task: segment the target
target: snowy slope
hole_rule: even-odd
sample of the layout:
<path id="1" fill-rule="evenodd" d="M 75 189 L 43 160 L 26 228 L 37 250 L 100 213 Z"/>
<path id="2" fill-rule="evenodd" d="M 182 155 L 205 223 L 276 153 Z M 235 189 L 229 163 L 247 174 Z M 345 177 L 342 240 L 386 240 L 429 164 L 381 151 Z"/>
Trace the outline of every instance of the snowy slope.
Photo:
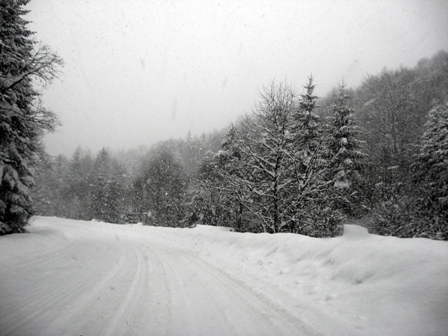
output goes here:
<path id="1" fill-rule="evenodd" d="M 244 234 L 231 232 L 225 228 L 199 226 L 193 229 L 160 228 L 137 225 L 122 226 L 103 223 L 75 221 L 55 218 L 36 218 L 26 234 L 0 237 L 0 335 L 269 335 L 448 335 L 448 243 L 421 239 L 402 239 L 370 235 L 362 228 L 346 225 L 344 237 L 319 239 L 290 234 Z"/>

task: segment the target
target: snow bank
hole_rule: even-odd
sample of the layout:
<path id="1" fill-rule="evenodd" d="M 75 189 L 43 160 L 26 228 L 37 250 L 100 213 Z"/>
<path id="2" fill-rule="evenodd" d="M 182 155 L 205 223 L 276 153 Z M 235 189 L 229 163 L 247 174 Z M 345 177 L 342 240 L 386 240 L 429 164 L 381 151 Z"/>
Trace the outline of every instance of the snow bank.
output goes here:
<path id="1" fill-rule="evenodd" d="M 256 234 L 231 232 L 226 228 L 199 226 L 194 229 L 142 228 L 143 232 L 162 238 L 167 244 L 196 251 L 200 257 L 218 266 L 242 281 L 249 283 L 255 288 L 289 309 L 295 309 L 300 316 L 315 324 L 316 329 L 325 334 L 370 335 L 448 335 L 448 243 L 423 239 L 403 239 L 371 235 L 362 227 L 345 224 L 343 237 L 321 239 L 292 234 Z"/>

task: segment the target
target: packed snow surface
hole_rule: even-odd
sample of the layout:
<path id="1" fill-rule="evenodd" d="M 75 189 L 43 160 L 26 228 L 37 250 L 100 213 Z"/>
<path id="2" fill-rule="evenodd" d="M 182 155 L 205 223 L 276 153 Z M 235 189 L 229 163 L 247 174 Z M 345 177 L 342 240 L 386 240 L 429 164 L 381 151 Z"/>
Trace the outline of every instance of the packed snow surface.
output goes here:
<path id="1" fill-rule="evenodd" d="M 235 233 L 226 228 L 199 226 L 193 229 L 180 229 L 100 223 L 41 217 L 33 220 L 28 233 L 0 237 L 0 335 L 289 335 L 448 335 L 448 243 L 423 239 L 402 239 L 370 235 L 363 228 L 346 225 L 343 237 L 320 239 L 291 234 L 263 234 Z"/>

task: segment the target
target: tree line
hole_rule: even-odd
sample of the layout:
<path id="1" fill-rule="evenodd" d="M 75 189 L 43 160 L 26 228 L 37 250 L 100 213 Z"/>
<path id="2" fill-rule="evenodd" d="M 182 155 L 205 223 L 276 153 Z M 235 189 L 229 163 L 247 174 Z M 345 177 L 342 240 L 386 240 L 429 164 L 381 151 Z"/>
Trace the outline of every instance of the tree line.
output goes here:
<path id="1" fill-rule="evenodd" d="M 367 76 L 358 88 L 348 88 L 342 83 L 328 95 L 319 99 L 315 94 L 315 84 L 310 77 L 300 93 L 287 83 L 272 83 L 263 90 L 251 114 L 246 115 L 225 130 L 197 137 L 162 142 L 145 151 L 132 155 L 125 152 L 113 154 L 104 149 L 93 159 L 88 151 L 78 149 L 70 160 L 59 155 L 41 177 L 41 187 L 50 186 L 46 197 L 43 188 L 37 199 L 48 200 L 37 207 L 41 213 L 74 218 L 121 222 L 120 215 L 127 212 L 152 212 L 152 224 L 168 226 L 187 226 L 195 218 L 208 225 L 228 226 L 242 232 L 292 232 L 317 237 L 335 236 L 341 233 L 341 224 L 350 221 L 366 226 L 373 233 L 403 237 L 425 237 L 447 240 L 447 135 L 448 54 L 442 50 L 430 59 L 422 59 L 413 69 L 383 70 L 379 74 Z"/>
<path id="2" fill-rule="evenodd" d="M 126 214 L 144 214 L 150 212 L 152 225 L 171 226 L 186 226 L 191 212 L 188 199 L 192 181 L 206 151 L 218 150 L 224 132 L 216 131 L 206 135 L 192 137 L 190 134 L 184 140 L 170 140 L 159 143 L 150 148 L 142 147 L 136 150 L 114 152 L 103 147 L 95 156 L 89 150 L 78 147 L 70 158 L 61 155 L 46 158 L 40 161 L 35 187 L 32 195 L 35 200 L 35 214 L 85 220 L 98 220 L 113 223 L 124 223 Z"/>
<path id="3" fill-rule="evenodd" d="M 184 226 L 198 220 L 205 224 L 229 226 L 240 232 L 292 232 L 317 237 L 335 236 L 341 233 L 341 223 L 352 221 L 368 227 L 372 233 L 402 237 L 423 237 L 448 240 L 448 52 L 440 51 L 431 58 L 421 59 L 414 68 L 385 69 L 376 75 L 367 75 L 359 87 L 349 88 L 343 83 L 323 98 L 316 97 L 312 76 L 300 91 L 288 83 L 272 83 L 263 90 L 251 114 L 246 115 L 225 130 L 179 140 L 164 141 L 147 150 L 112 152 L 104 148 L 94 156 L 86 149 L 78 148 L 69 160 L 63 155 L 53 158 L 46 156 L 42 140 L 45 132 L 54 130 L 58 123 L 57 116 L 39 103 L 38 84 L 47 85 L 56 77 L 63 61 L 46 46 L 38 45 L 22 16 L 27 12 L 23 8 L 29 0 L 0 1 L 0 179 L 0 234 L 22 232 L 30 217 L 35 214 L 118 223 L 126 221 L 122 214 L 151 212 L 153 225 Z"/>

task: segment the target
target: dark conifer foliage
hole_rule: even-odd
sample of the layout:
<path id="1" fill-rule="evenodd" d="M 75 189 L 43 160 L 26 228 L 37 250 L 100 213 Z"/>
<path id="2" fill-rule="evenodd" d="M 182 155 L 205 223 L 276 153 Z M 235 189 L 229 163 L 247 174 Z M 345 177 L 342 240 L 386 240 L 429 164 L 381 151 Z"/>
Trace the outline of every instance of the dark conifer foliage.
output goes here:
<path id="1" fill-rule="evenodd" d="M 289 231 L 318 237 L 325 236 L 333 236 L 338 234 L 338 224 L 341 219 L 339 212 L 334 209 L 334 201 L 331 191 L 334 184 L 334 177 L 330 172 L 332 159 L 329 155 L 328 144 L 328 135 L 320 118 L 315 111 L 318 97 L 314 95 L 315 85 L 311 76 L 304 88 L 306 92 L 301 95 L 298 112 L 296 116 L 294 152 L 292 159 L 294 183 L 291 192 L 294 197 L 290 205 L 292 212 Z"/>
<path id="2" fill-rule="evenodd" d="M 359 138 L 361 134 L 354 117 L 355 110 L 349 106 L 350 97 L 347 93 L 344 82 L 339 87 L 333 98 L 334 102 L 328 109 L 332 114 L 329 118 L 330 123 L 329 128 L 330 135 L 328 139 L 329 153 L 331 160 L 331 175 L 334 179 L 334 196 L 340 210 L 349 217 L 358 217 L 366 213 L 366 206 L 364 203 L 365 195 L 364 191 L 369 188 L 365 184 L 361 175 L 363 167 L 367 158 L 362 151 L 363 143 Z"/>
<path id="3" fill-rule="evenodd" d="M 39 102 L 39 93 L 36 88 L 36 84 L 48 84 L 57 74 L 58 67 L 62 65 L 62 60 L 45 46 L 40 46 L 32 39 L 33 33 L 27 27 L 27 22 L 22 17 L 28 12 L 23 9 L 29 0 L 0 0 L 0 180 L 1 184 L 0 195 L 0 234 L 22 232 L 30 217 L 33 213 L 33 202 L 30 196 L 30 190 L 34 183 L 34 168 L 39 154 L 43 156 L 43 147 L 40 139 L 45 131 L 52 131 L 57 123 L 56 116 L 50 111 L 43 108 Z"/>

